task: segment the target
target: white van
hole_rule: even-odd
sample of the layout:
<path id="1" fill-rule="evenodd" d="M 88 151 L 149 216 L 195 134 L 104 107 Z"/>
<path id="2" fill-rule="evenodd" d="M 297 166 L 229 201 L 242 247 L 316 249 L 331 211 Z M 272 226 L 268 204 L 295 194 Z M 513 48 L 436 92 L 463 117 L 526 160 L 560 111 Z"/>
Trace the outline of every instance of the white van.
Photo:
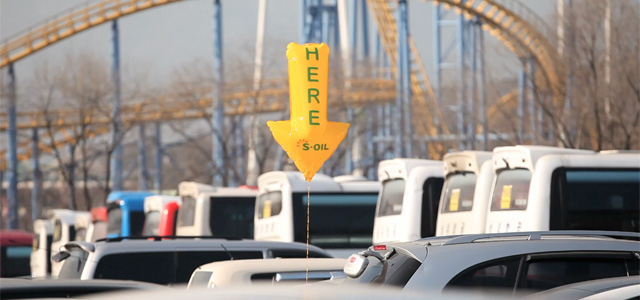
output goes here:
<path id="1" fill-rule="evenodd" d="M 51 245 L 53 237 L 53 221 L 50 219 L 39 219 L 33 222 L 34 233 L 33 248 L 30 258 L 31 274 L 32 277 L 47 277 L 51 272 L 51 261 L 50 257 L 52 256 L 51 249 Z"/>
<path id="2" fill-rule="evenodd" d="M 346 258 L 354 252 L 366 249 L 371 244 L 371 240 L 376 201 L 380 187 L 379 183 L 375 181 L 340 178 L 336 181 L 332 177 L 317 173 L 311 182 L 306 182 L 302 173 L 295 171 L 271 171 L 258 176 L 258 186 L 259 190 L 256 202 L 255 219 L 254 224 L 256 240 L 306 243 L 307 233 L 307 208 L 309 204 L 309 239 L 310 243 L 326 250 L 336 257 Z"/>
<path id="3" fill-rule="evenodd" d="M 145 197 L 144 202 L 144 206 L 145 220 L 142 233 L 143 236 L 157 236 L 159 235 L 161 219 L 162 219 L 162 213 L 165 207 L 168 203 L 173 202 L 180 203 L 181 201 L 179 196 L 161 195 L 154 195 Z"/>
<path id="4" fill-rule="evenodd" d="M 604 153 L 600 154 L 590 151 L 527 146 L 495 148 L 493 160 L 496 176 L 492 193 L 492 201 L 487 217 L 487 232 L 533 231 L 542 230 L 597 230 L 640 231 L 639 222 L 640 200 L 640 153 Z"/>
<path id="5" fill-rule="evenodd" d="M 493 181 L 492 152 L 482 151 L 460 151 L 462 152 L 447 153 L 443 159 L 445 174 L 445 179 L 440 201 L 437 219 L 436 236 L 479 233 L 483 233 L 485 230 L 487 211 L 491 196 L 491 185 Z"/>
<path id="6" fill-rule="evenodd" d="M 211 236 L 225 238 L 253 238 L 253 219 L 254 209 L 257 190 L 249 187 L 216 187 L 194 182 L 180 182 L 178 191 L 181 202 L 177 220 L 176 235 L 185 236 Z"/>
<path id="7" fill-rule="evenodd" d="M 381 161 L 378 168 L 378 181 L 382 184 L 377 204 L 373 234 L 373 244 L 396 241 L 410 241 L 425 237 L 434 236 L 438 206 L 444 180 L 443 175 L 444 171 L 442 162 L 433 160 L 397 158 Z"/>
<path id="8" fill-rule="evenodd" d="M 75 211 L 67 209 L 54 209 L 46 212 L 44 216 L 51 219 L 53 223 L 53 237 L 51 247 L 51 255 L 53 256 L 59 252 L 65 244 L 71 241 L 75 241 L 76 232 L 75 223 L 76 217 L 79 215 L 90 215 L 90 212 L 80 211 Z M 57 276 L 62 266 L 62 263 L 51 260 L 51 275 L 55 277 Z"/>

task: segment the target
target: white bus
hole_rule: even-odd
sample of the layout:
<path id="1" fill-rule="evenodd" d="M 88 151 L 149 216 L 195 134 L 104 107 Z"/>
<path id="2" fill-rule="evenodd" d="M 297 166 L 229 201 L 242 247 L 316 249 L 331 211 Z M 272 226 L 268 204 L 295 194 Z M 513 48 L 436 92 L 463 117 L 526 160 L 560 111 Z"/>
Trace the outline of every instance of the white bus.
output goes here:
<path id="1" fill-rule="evenodd" d="M 142 232 L 142 236 L 159 236 L 160 226 L 163 211 L 166 205 L 172 202 L 180 203 L 181 201 L 179 196 L 161 195 L 154 195 L 145 197 L 144 202 L 144 206 L 145 220 Z"/>
<path id="2" fill-rule="evenodd" d="M 185 236 L 211 236 L 225 238 L 253 238 L 253 215 L 257 190 L 250 187 L 215 187 L 204 184 L 192 182 L 181 182 L 178 187 L 181 205 L 178 211 L 178 221 L 176 229 L 176 235 Z"/>
<path id="3" fill-rule="evenodd" d="M 90 215 L 90 213 L 85 211 L 75 211 L 67 209 L 54 209 L 46 212 L 44 216 L 51 219 L 53 223 L 53 237 L 51 247 L 51 255 L 53 256 L 59 252 L 59 249 L 69 242 L 75 240 L 76 233 L 75 222 L 77 216 L 82 214 L 86 215 Z M 62 266 L 62 262 L 58 262 L 51 260 L 51 274 L 54 278 L 57 276 Z"/>
<path id="4" fill-rule="evenodd" d="M 365 249 L 372 244 L 373 222 L 377 197 L 380 187 L 379 182 L 340 177 L 337 181 L 326 175 L 317 173 L 311 182 L 306 182 L 301 172 L 293 171 L 272 171 L 258 176 L 258 183 L 259 192 L 256 201 L 255 219 L 254 224 L 256 240 L 292 242 L 306 242 L 307 228 L 307 207 L 309 203 L 309 243 L 322 248 L 337 257 L 347 257 L 354 252 Z"/>
<path id="5" fill-rule="evenodd" d="M 436 236 L 464 234 L 483 233 L 485 229 L 487 212 L 493 180 L 492 152 L 484 151 L 460 151 L 462 152 L 447 153 L 443 159 L 445 175 L 444 184 L 440 200 L 436 226 L 437 230 Z"/>
<path id="6" fill-rule="evenodd" d="M 51 249 L 51 245 L 53 237 L 53 221 L 50 219 L 39 219 L 33 222 L 34 233 L 33 248 L 30 258 L 31 274 L 32 277 L 45 277 L 51 274 L 51 261 L 50 257 L 52 256 Z"/>
<path id="7" fill-rule="evenodd" d="M 639 222 L 640 200 L 640 153 L 626 153 L 614 154 L 589 152 L 577 154 L 548 154 L 531 163 L 536 168 L 508 167 L 504 164 L 496 164 L 498 172 L 493 191 L 491 207 L 487 217 L 487 232 L 496 232 L 542 230 L 608 230 L 640 232 Z M 503 176 L 505 169 L 515 176 Z M 511 164 L 510 158 L 505 158 Z"/>
<path id="8" fill-rule="evenodd" d="M 442 162 L 434 160 L 397 158 L 381 161 L 378 168 L 378 180 L 381 184 L 381 191 L 377 202 L 376 215 L 374 223 L 373 243 L 398 242 L 415 240 L 420 238 L 434 236 L 438 206 L 444 180 L 443 175 L 444 171 Z"/>
<path id="9" fill-rule="evenodd" d="M 74 225 L 75 229 L 75 236 L 73 240 L 76 241 L 87 241 L 87 236 L 90 225 L 91 227 L 92 221 L 92 217 L 90 213 L 86 214 L 76 214 L 75 219 Z"/>

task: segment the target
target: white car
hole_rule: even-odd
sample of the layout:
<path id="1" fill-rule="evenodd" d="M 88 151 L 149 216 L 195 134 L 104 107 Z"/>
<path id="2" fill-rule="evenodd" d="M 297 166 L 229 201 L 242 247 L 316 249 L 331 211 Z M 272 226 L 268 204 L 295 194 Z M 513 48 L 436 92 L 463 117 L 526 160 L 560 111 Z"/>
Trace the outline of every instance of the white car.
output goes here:
<path id="1" fill-rule="evenodd" d="M 188 288 L 198 288 L 202 287 L 211 288 L 216 288 L 243 285 L 251 285 L 255 283 L 279 283 L 283 282 L 292 283 L 297 283 L 314 282 L 322 280 L 332 280 L 347 277 L 342 271 L 347 259 L 335 258 L 285 258 L 283 259 L 252 259 L 214 262 L 200 266 L 194 271 L 188 284 Z"/>
<path id="2" fill-rule="evenodd" d="M 71 242 L 65 245 L 65 250 L 54 257 L 64 262 L 59 278 L 104 279 L 134 280 L 167 285 L 180 284 L 186 284 L 196 268 L 209 262 L 229 260 L 301 257 L 306 257 L 307 245 L 300 243 L 271 242 L 247 240 L 231 240 L 214 238 L 208 239 L 179 239 L 171 240 L 158 238 L 151 240 L 147 239 L 113 238 L 92 243 L 84 242 Z M 331 257 L 327 252 L 317 247 L 309 245 L 309 257 Z"/>

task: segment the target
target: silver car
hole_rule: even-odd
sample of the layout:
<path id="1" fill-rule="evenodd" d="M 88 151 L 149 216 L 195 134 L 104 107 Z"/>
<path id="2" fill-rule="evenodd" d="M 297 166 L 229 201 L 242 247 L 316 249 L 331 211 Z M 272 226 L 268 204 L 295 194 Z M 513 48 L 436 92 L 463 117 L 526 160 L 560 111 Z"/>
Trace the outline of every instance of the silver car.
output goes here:
<path id="1" fill-rule="evenodd" d="M 343 284 L 360 283 L 399 287 L 409 291 L 427 289 L 437 294 L 462 289 L 476 293 L 502 291 L 522 295 L 553 288 L 572 283 L 603 278 L 638 275 L 640 263 L 640 233 L 600 231 L 547 231 L 545 232 L 524 232 L 468 235 L 430 238 L 409 242 L 374 245 L 367 250 L 351 256 L 348 260 L 344 270 L 348 277 Z"/>

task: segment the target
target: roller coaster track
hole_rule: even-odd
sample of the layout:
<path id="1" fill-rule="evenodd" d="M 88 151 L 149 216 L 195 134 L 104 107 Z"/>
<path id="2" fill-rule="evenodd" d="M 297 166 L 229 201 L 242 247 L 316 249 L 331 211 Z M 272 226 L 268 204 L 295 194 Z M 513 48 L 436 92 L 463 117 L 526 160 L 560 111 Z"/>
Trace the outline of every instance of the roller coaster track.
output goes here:
<path id="1" fill-rule="evenodd" d="M 105 107 L 86 111 L 81 114 L 78 109 L 65 109 L 44 111 L 22 112 L 18 113 L 19 124 L 17 129 L 50 128 L 54 133 L 61 133 L 57 139 L 53 138 L 49 143 L 40 142 L 39 149 L 40 153 L 49 153 L 53 151 L 53 144 L 57 147 L 78 140 L 66 131 L 76 126 L 86 126 L 88 131 L 84 133 L 90 138 L 108 132 L 111 120 L 109 114 L 110 108 Z M 176 101 L 169 97 L 160 97 L 141 102 L 122 106 L 122 123 L 125 128 L 141 123 L 152 122 L 163 122 L 171 120 L 204 119 L 212 118 L 209 110 L 212 106 L 212 99 L 204 98 L 193 101 Z M 225 115 L 231 115 L 285 111 L 288 106 L 288 87 L 285 79 L 266 82 L 269 88 L 255 92 L 232 92 L 225 95 Z M 358 78 L 352 81 L 352 88 L 347 91 L 336 89 L 329 89 L 329 98 L 334 99 L 343 99 L 342 103 L 335 103 L 338 107 L 346 105 L 355 106 L 389 102 L 395 99 L 395 82 L 391 80 Z M 18 145 L 19 150 L 18 161 L 28 160 L 32 154 L 29 140 Z M 6 168 L 5 149 L 0 149 L 0 172 Z M 0 131 L 6 131 L 7 127 L 6 114 L 0 113 Z"/>
<path id="2" fill-rule="evenodd" d="M 555 105 L 561 105 L 564 101 L 565 86 L 564 77 L 564 67 L 555 49 L 549 42 L 547 38 L 552 36 L 550 27 L 537 15 L 518 1 L 503 1 L 499 3 L 494 0 L 431 0 L 436 4 L 444 4 L 444 8 L 455 7 L 458 12 L 462 13 L 469 18 L 473 16 L 478 17 L 483 23 L 482 29 L 494 36 L 508 48 L 521 58 L 533 57 L 540 66 L 544 75 L 546 86 L 552 91 Z"/>
<path id="3" fill-rule="evenodd" d="M 159 6 L 179 1 L 181 0 L 106 0 L 93 4 L 87 2 L 48 19 L 12 36 L 7 38 L 0 47 L 0 68 L 4 67 L 75 34 L 118 18 Z"/>
<path id="4" fill-rule="evenodd" d="M 449 130 L 445 122 L 436 123 L 435 119 L 445 120 L 439 108 L 432 88 L 429 82 L 425 69 L 414 41 L 409 36 L 409 43 L 411 54 L 410 86 L 412 94 L 412 101 L 416 101 L 417 105 L 413 106 L 414 113 L 413 120 L 418 134 L 436 137 L 440 132 L 444 134 L 450 134 Z M 397 28 L 393 10 L 387 0 L 366 0 L 373 18 L 376 22 L 379 34 L 389 61 L 391 68 L 396 76 L 398 55 L 397 52 Z M 442 144 L 428 143 L 430 157 L 434 159 L 438 159 L 446 152 L 446 148 Z"/>

